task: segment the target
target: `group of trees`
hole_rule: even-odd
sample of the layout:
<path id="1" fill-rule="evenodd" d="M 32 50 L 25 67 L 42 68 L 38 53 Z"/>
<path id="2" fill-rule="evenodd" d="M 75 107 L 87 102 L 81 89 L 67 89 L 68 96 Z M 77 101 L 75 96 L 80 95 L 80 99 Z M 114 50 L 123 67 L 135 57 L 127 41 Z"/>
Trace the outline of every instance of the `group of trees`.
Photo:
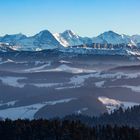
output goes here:
<path id="1" fill-rule="evenodd" d="M 94 43 L 92 44 L 87 44 L 76 46 L 72 46 L 75 47 L 87 48 L 90 47 L 88 48 L 100 49 L 104 49 L 102 48 L 107 49 L 105 48 L 112 49 L 121 49 L 125 48 L 130 49 L 136 49 L 136 46 L 131 46 L 124 44 L 115 44 L 117 45 L 112 44 L 102 43 L 103 44 L 98 43 Z"/>
<path id="2" fill-rule="evenodd" d="M 84 124 L 79 121 L 61 120 L 57 119 L 59 120 L 31 120 L 33 121 L 25 120 L 20 120 L 12 121 L 10 120 L 0 121 L 0 139 L 3 140 L 139 140 L 140 138 L 140 132 L 138 129 L 132 128 L 125 126 L 120 127 L 107 125 L 105 126 L 100 126 L 91 127 Z"/>
<path id="3" fill-rule="evenodd" d="M 68 116 L 62 119 L 57 118 L 52 120 L 42 120 L 44 119 L 36 120 L 17 120 L 13 121 L 8 119 L 0 121 L 0 139 L 3 140 L 140 140 L 140 106 L 135 106 L 135 107 L 124 110 L 121 108 L 110 114 L 104 114 L 99 117 L 93 117 L 78 115 L 79 116 L 74 115 Z"/>
<path id="4" fill-rule="evenodd" d="M 115 126 L 113 125 L 122 126 L 128 125 L 130 127 L 134 127 L 139 128 L 140 126 L 140 106 L 133 106 L 135 107 L 125 109 L 125 110 L 120 107 L 118 110 L 116 110 L 110 114 L 106 113 L 101 115 L 97 117 L 93 117 L 82 115 L 74 115 L 76 114 L 70 115 L 65 117 L 64 119 L 73 120 L 79 120 L 84 123 L 90 126 L 103 125 L 108 125 Z"/>

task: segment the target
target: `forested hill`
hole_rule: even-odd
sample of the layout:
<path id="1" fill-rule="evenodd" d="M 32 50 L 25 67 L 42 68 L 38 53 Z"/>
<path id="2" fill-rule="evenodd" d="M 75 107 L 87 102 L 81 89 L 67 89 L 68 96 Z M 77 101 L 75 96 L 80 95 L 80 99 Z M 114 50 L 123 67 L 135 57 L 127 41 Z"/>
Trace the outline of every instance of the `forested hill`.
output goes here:
<path id="1" fill-rule="evenodd" d="M 65 117 L 64 120 L 66 119 L 71 120 L 79 120 L 84 123 L 90 126 L 103 125 L 109 125 L 107 124 L 114 126 L 114 125 L 121 126 L 127 125 L 131 127 L 133 127 L 140 128 L 140 106 L 134 106 L 134 107 L 126 109 L 126 110 L 121 109 L 123 108 L 119 108 L 119 109 L 115 111 L 110 114 L 107 113 L 103 114 L 99 117 L 92 117 L 80 115 L 70 115 Z"/>
<path id="2" fill-rule="evenodd" d="M 121 108 L 110 114 L 104 114 L 99 117 L 91 117 L 79 115 L 73 115 L 64 117 L 66 118 L 61 119 L 57 118 L 58 119 L 46 120 L 41 119 L 37 120 L 17 120 L 13 121 L 8 119 L 0 121 L 0 139 L 3 140 L 140 140 L 140 106 L 136 106 L 132 108 L 129 108 L 125 111 Z"/>

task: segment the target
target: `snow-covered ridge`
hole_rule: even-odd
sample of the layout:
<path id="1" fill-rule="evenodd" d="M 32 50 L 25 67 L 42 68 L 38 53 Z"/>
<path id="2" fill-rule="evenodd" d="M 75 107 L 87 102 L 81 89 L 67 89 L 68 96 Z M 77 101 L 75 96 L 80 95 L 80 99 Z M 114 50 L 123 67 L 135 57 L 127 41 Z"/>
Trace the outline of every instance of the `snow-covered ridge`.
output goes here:
<path id="1" fill-rule="evenodd" d="M 63 64 L 57 67 L 57 68 L 45 70 L 47 72 L 64 72 L 76 74 L 83 73 L 93 73 L 97 71 L 93 70 L 79 68 L 71 67 L 65 64 Z"/>

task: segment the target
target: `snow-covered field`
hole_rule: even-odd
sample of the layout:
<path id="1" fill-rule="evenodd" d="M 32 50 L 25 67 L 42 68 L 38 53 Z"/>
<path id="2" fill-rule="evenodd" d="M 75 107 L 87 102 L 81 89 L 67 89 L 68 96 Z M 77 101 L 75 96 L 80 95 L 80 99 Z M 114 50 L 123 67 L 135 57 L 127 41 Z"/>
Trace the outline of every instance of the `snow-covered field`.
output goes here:
<path id="1" fill-rule="evenodd" d="M 0 110 L 0 117 L 4 119 L 8 118 L 13 120 L 20 119 L 34 119 L 34 116 L 37 111 L 43 107 L 49 105 L 54 105 L 62 103 L 67 103 L 73 100 L 76 100 L 76 98 L 68 98 L 70 99 L 65 99 L 53 101 L 51 101 L 40 103 L 35 104 L 27 106 L 16 107 L 12 107 L 7 109 Z M 10 103 L 6 103 L 8 104 L 13 105 L 11 101 Z"/>
<path id="2" fill-rule="evenodd" d="M 134 106 L 140 105 L 140 103 L 129 102 L 123 101 L 112 99 L 105 97 L 98 97 L 98 100 L 104 105 L 105 105 L 108 112 L 109 113 L 110 113 L 119 108 L 120 107 L 122 107 L 124 109 L 130 108 Z"/>
<path id="3" fill-rule="evenodd" d="M 3 84 L 15 87 L 23 88 L 25 84 L 24 83 L 20 83 L 17 81 L 27 79 L 26 77 L 13 77 L 7 76 L 9 77 L 0 77 L 0 81 L 1 80 Z"/>
<path id="4" fill-rule="evenodd" d="M 140 86 L 134 86 L 126 85 L 121 86 L 129 89 L 130 89 L 135 92 L 140 92 Z"/>

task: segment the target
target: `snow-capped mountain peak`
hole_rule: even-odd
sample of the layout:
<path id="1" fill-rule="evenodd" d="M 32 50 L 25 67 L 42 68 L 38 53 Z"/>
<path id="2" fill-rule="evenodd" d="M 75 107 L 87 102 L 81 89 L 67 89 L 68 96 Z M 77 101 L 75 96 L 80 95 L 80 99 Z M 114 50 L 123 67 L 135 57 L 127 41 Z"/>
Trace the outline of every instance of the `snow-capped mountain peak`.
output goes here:
<path id="1" fill-rule="evenodd" d="M 112 36 L 110 37 L 115 36 L 121 36 L 119 34 L 111 30 L 107 31 L 101 34 L 103 36 Z"/>
<path id="2" fill-rule="evenodd" d="M 102 39 L 103 44 L 105 41 L 105 43 L 118 44 L 116 43 L 120 42 L 121 37 L 122 36 L 112 31 L 108 31 L 106 32 L 105 32 L 101 34 L 96 38 L 98 38 Z"/>
<path id="3" fill-rule="evenodd" d="M 35 51 L 47 49 L 52 49 L 60 47 L 63 47 L 60 44 L 48 30 L 44 30 L 35 35 L 24 39 L 20 40 L 16 42 L 16 45 L 20 47 L 20 50 L 30 50 Z"/>
<path id="4" fill-rule="evenodd" d="M 96 37 L 93 38 L 93 43 L 99 43 L 104 44 L 104 43 L 116 45 L 114 44 L 129 44 L 133 43 L 130 37 L 124 34 L 120 35 L 122 34 L 115 33 L 114 31 L 108 31 L 106 32 L 105 32 Z"/>
<path id="5" fill-rule="evenodd" d="M 82 41 L 80 36 L 79 36 L 71 30 L 67 30 L 62 33 L 57 34 L 59 33 L 55 34 L 54 33 L 55 38 L 65 47 L 72 46 L 80 45 L 83 44 L 83 41 Z"/>
<path id="6" fill-rule="evenodd" d="M 60 42 L 61 45 L 65 47 L 68 47 L 69 45 L 69 43 L 60 35 L 62 34 L 56 33 L 54 34 L 53 34 L 57 41 Z"/>
<path id="7" fill-rule="evenodd" d="M 37 34 L 36 33 L 35 37 L 41 37 L 48 36 L 52 36 L 52 35 L 48 30 L 45 30 L 41 31 Z"/>
<path id="8" fill-rule="evenodd" d="M 67 37 L 74 38 L 72 37 L 76 38 L 80 38 L 79 37 L 76 33 L 73 33 L 75 32 L 71 30 L 67 30 L 63 32 L 62 35 Z"/>

